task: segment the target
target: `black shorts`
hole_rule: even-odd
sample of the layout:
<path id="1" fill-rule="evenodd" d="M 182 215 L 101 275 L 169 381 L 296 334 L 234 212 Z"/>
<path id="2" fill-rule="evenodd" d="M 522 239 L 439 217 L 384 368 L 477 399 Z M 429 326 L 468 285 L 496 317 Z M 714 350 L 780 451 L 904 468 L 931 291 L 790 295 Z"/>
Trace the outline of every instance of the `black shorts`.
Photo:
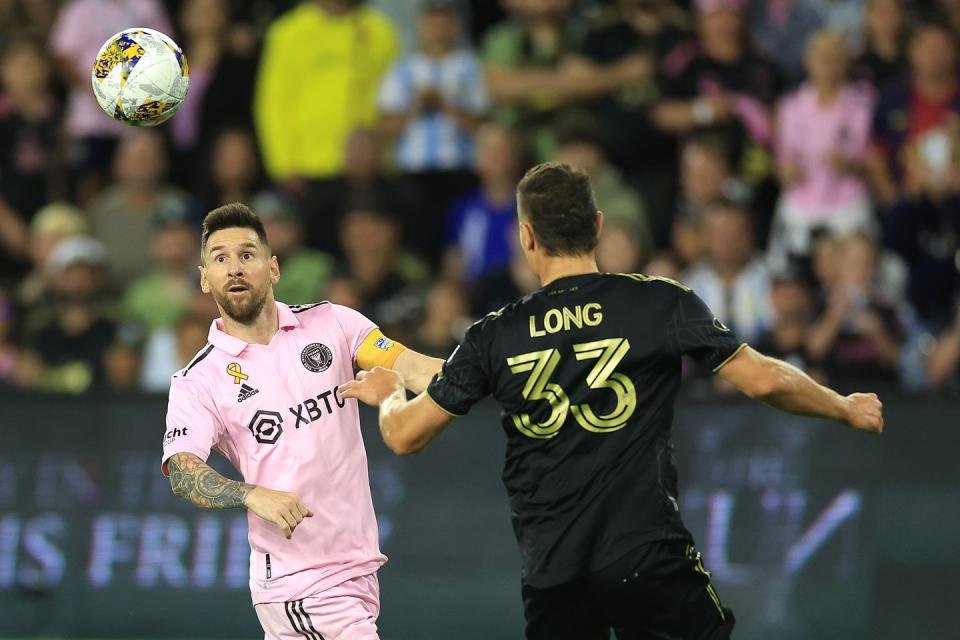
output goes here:
<path id="1" fill-rule="evenodd" d="M 565 584 L 541 589 L 524 583 L 522 590 L 526 621 L 526 639 L 531 640 L 609 640 L 611 628 L 619 640 L 727 640 L 735 623 L 732 611 L 722 606 L 699 554 L 691 544 L 681 541 L 661 541 L 645 545 L 607 568 Z"/>

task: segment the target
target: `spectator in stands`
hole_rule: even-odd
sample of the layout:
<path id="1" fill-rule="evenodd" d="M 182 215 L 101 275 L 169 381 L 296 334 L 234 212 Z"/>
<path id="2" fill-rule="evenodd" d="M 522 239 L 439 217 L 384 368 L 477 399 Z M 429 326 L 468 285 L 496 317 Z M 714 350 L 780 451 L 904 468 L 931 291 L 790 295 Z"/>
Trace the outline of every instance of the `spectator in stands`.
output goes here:
<path id="1" fill-rule="evenodd" d="M 937 337 L 927 363 L 927 376 L 930 386 L 935 389 L 947 387 L 956 387 L 960 370 L 960 308 L 955 313 L 953 320 Z"/>
<path id="2" fill-rule="evenodd" d="M 68 203 L 62 202 L 54 202 L 40 209 L 31 221 L 27 249 L 31 262 L 31 271 L 19 282 L 16 292 L 17 304 L 24 307 L 30 307 L 38 303 L 46 291 L 48 278 L 47 267 L 50 255 L 60 242 L 68 237 L 89 234 L 89 223 L 84 212 Z"/>
<path id="3" fill-rule="evenodd" d="M 50 64 L 44 51 L 32 41 L 14 38 L 5 45 L 0 62 L 0 171 L 0 190 L 9 205 L 26 221 L 45 204 L 66 196 L 65 174 L 62 170 L 62 154 L 59 142 L 61 112 L 51 81 Z"/>
<path id="4" fill-rule="evenodd" d="M 27 261 L 29 256 L 25 252 L 26 241 L 28 236 L 28 228 L 22 216 L 11 207 L 7 203 L 0 194 L 0 250 L 0 281 L 14 280 L 22 276 L 28 269 Z"/>
<path id="5" fill-rule="evenodd" d="M 277 257 L 281 271 L 280 281 L 274 285 L 274 299 L 287 304 L 310 304 L 324 299 L 335 264 L 327 253 L 303 247 L 304 236 L 303 227 L 299 214 L 290 198 L 281 193 L 263 192 L 254 197 L 250 205 L 263 221 L 272 253 Z"/>
<path id="6" fill-rule="evenodd" d="M 441 358 L 447 358 L 457 346 L 470 323 L 468 306 L 462 287 L 457 283 L 446 280 L 438 280 L 429 287 L 425 299 L 423 316 L 416 326 L 416 338 L 410 347 L 421 353 Z"/>
<path id="7" fill-rule="evenodd" d="M 106 116 L 96 102 L 91 90 L 90 77 L 93 62 L 99 49 L 109 37 L 122 30 L 135 26 L 149 27 L 165 33 L 173 33 L 162 3 L 158 0 L 68 0 L 63 6 L 52 29 L 49 46 L 50 50 L 56 58 L 62 78 L 70 89 L 67 108 L 66 130 L 71 146 L 70 162 L 77 179 L 76 200 L 83 207 L 105 185 L 119 137 L 130 134 L 131 129 Z"/>
<path id="8" fill-rule="evenodd" d="M 132 282 L 125 292 L 122 301 L 122 310 L 125 318 L 137 322 L 148 335 L 165 328 L 172 328 L 188 310 L 199 284 L 196 249 L 199 240 L 196 227 L 188 217 L 185 210 L 172 209 L 160 213 L 155 221 L 150 250 L 154 265 L 152 269 Z"/>
<path id="9" fill-rule="evenodd" d="M 142 334 L 136 325 L 122 325 L 118 328 L 114 341 L 106 350 L 103 357 L 104 377 L 104 387 L 115 392 L 131 392 L 138 389 L 142 359 L 141 344 Z"/>
<path id="10" fill-rule="evenodd" d="M 907 32 L 903 0 L 867 0 L 864 20 L 865 42 L 864 50 L 854 64 L 853 75 L 855 79 L 869 82 L 876 90 L 883 90 L 890 82 L 900 78 L 907 72 L 906 53 Z"/>
<path id="11" fill-rule="evenodd" d="M 944 172 L 934 170 L 917 145 L 908 148 L 905 159 L 905 183 L 899 198 L 883 217 L 886 244 L 905 259 L 909 268 L 908 298 L 926 327 L 936 333 L 952 322 L 955 312 L 955 303 L 960 286 L 960 274 L 956 258 L 960 245 L 960 119 L 954 119 L 946 127 L 949 143 L 949 158 Z"/>
<path id="12" fill-rule="evenodd" d="M 556 132 L 558 147 L 553 159 L 571 164 L 585 171 L 589 177 L 597 205 L 603 212 L 607 222 L 616 221 L 632 228 L 632 233 L 640 243 L 641 252 L 646 253 L 652 248 L 653 240 L 645 205 L 636 191 L 625 182 L 619 170 L 607 161 L 605 151 L 605 137 L 599 123 L 587 116 L 562 121 Z"/>
<path id="13" fill-rule="evenodd" d="M 512 18 L 491 29 L 484 38 L 483 53 L 487 86 L 492 99 L 497 106 L 494 115 L 499 124 L 512 127 L 524 133 L 526 145 L 536 160 L 546 160 L 555 152 L 550 123 L 573 102 L 583 98 L 602 95 L 626 85 L 649 78 L 651 74 L 651 61 L 644 57 L 630 57 L 611 65 L 577 64 L 568 57 L 581 49 L 585 34 L 579 23 L 572 19 L 572 0 L 514 0 L 506 6 Z"/>
<path id="14" fill-rule="evenodd" d="M 808 282 L 792 273 L 787 272 L 773 277 L 770 290 L 770 295 L 772 314 L 772 325 L 761 334 L 752 346 L 760 352 L 786 361 L 805 370 L 810 368 L 806 351 L 807 333 L 813 319 L 813 293 Z"/>
<path id="15" fill-rule="evenodd" d="M 13 295 L 4 289 L 0 289 L 0 388 L 13 384 L 15 380 L 16 368 L 18 357 L 18 351 L 14 338 L 15 312 L 16 307 Z"/>
<path id="16" fill-rule="evenodd" d="M 695 291 L 716 314 L 719 319 L 746 342 L 752 342 L 771 325 L 772 311 L 770 304 L 770 277 L 754 243 L 753 223 L 750 213 L 743 207 L 731 201 L 717 201 L 704 211 L 703 231 L 706 257 L 685 272 L 681 280 Z"/>
<path id="17" fill-rule="evenodd" d="M 197 291 L 193 296 L 189 311 L 181 317 L 174 327 L 169 327 L 156 331 L 147 338 L 143 351 L 139 382 L 140 388 L 147 391 L 162 392 L 169 389 L 172 374 L 186 366 L 205 345 L 211 323 L 219 314 L 212 297 Z"/>
<path id="18" fill-rule="evenodd" d="M 648 72 L 591 101 L 589 107 L 594 116 L 616 135 L 609 136 L 607 147 L 611 161 L 623 171 L 631 184 L 638 185 L 645 200 L 653 209 L 668 208 L 675 180 L 673 168 L 676 154 L 675 140 L 656 129 L 651 120 L 650 111 L 660 92 L 656 70 L 657 62 L 673 48 L 688 37 L 688 16 L 671 0 L 616 0 L 610 10 L 593 23 L 577 56 L 594 65 L 606 66 L 631 62 L 641 67 L 645 65 Z"/>
<path id="19" fill-rule="evenodd" d="M 745 14 L 748 21 L 750 36 L 756 47 L 765 56 L 777 64 L 788 82 L 792 84 L 797 83 L 801 80 L 805 70 L 806 47 L 809 39 L 816 31 L 825 27 L 824 4 L 817 0 L 746 0 Z"/>
<path id="20" fill-rule="evenodd" d="M 376 92 L 383 76 L 396 56 L 397 44 L 394 28 L 385 16 L 361 0 L 308 0 L 278 18 L 267 33 L 255 90 L 254 114 L 268 176 L 300 196 L 306 188 L 306 181 L 333 177 L 342 170 L 346 139 L 356 128 L 373 126 L 377 120 Z"/>
<path id="21" fill-rule="evenodd" d="M 687 46 L 675 48 L 663 62 L 664 71 L 663 98 L 653 109 L 654 122 L 663 130 L 672 134 L 685 134 L 700 129 L 716 129 L 728 137 L 728 143 L 743 146 L 742 162 L 754 183 L 764 176 L 764 147 L 772 141 L 771 108 L 781 88 L 781 77 L 775 66 L 751 50 L 742 12 L 743 0 L 696 0 L 698 41 Z"/>
<path id="22" fill-rule="evenodd" d="M 808 42 L 806 60 L 808 81 L 784 99 L 777 112 L 777 135 L 775 147 L 782 190 L 770 245 L 771 258 L 778 268 L 784 268 L 790 256 L 808 257 L 810 252 L 811 234 L 815 228 L 826 228 L 840 236 L 855 230 L 870 230 L 874 223 L 869 193 L 863 175 L 870 134 L 872 94 L 861 85 L 847 82 L 847 44 L 840 35 L 829 31 L 817 31 Z"/>
<path id="23" fill-rule="evenodd" d="M 510 241 L 516 234 L 516 185 L 522 170 L 519 139 L 512 131 L 495 124 L 487 124 L 479 131 L 477 137 L 477 172 L 480 178 L 480 187 L 456 202 L 451 209 L 446 225 L 444 272 L 449 279 L 466 283 L 474 283 L 488 273 L 504 267 L 509 263 L 511 254 Z"/>
<path id="24" fill-rule="evenodd" d="M 190 211 L 190 202 L 184 193 L 164 181 L 167 170 L 167 150 L 159 133 L 153 130 L 141 129 L 124 139 L 117 151 L 114 163 L 114 183 L 95 198 L 88 209 L 93 227 L 93 235 L 103 243 L 107 251 L 107 266 L 113 285 L 123 287 L 137 277 L 146 273 L 150 267 L 149 255 L 155 219 L 172 211 L 183 213 Z"/>
<path id="25" fill-rule="evenodd" d="M 0 4 L 0 34 L 20 34 L 33 40 L 40 40 L 46 37 L 53 23 L 60 5 L 60 0 L 7 0 Z"/>
<path id="26" fill-rule="evenodd" d="M 211 145 L 209 159 L 206 165 L 206 170 L 200 173 L 203 177 L 203 182 L 197 185 L 197 191 L 209 193 L 204 199 L 204 207 L 208 210 L 233 202 L 248 202 L 258 190 L 262 188 L 264 182 L 255 141 L 250 131 L 241 127 L 230 127 L 220 131 Z"/>
<path id="27" fill-rule="evenodd" d="M 951 119 L 960 117 L 960 87 L 956 66 L 956 48 L 952 33 L 944 25 L 929 23 L 917 29 L 911 38 L 909 48 L 910 76 L 887 86 L 880 96 L 874 113 L 872 129 L 873 149 L 869 166 L 870 174 L 877 196 L 883 204 L 888 206 L 895 202 L 905 183 L 914 179 L 906 174 L 905 159 L 916 153 L 922 162 L 914 166 L 941 176 L 946 174 L 951 156 L 950 139 L 947 126 Z"/>
<path id="28" fill-rule="evenodd" d="M 597 265 L 602 272 L 615 273 L 636 273 L 641 271 L 641 265 L 645 265 L 650 252 L 650 247 L 646 245 L 635 227 L 622 219 L 609 219 L 605 217 L 603 229 L 596 251 Z"/>
<path id="29" fill-rule="evenodd" d="M 186 0 L 178 13 L 184 50 L 189 52 L 190 78 L 190 89 L 175 118 L 168 125 L 174 145 L 187 176 L 195 175 L 197 168 L 197 154 L 211 143 L 209 137 L 226 127 L 252 128 L 250 106 L 253 102 L 253 75 L 250 70 L 255 64 L 255 39 L 236 37 L 237 29 L 231 23 L 231 8 L 228 0 Z"/>
<path id="30" fill-rule="evenodd" d="M 828 240 L 829 253 L 818 252 L 818 275 L 822 278 L 823 300 L 819 316 L 810 328 L 807 338 L 807 352 L 811 360 L 823 367 L 831 383 L 842 388 L 872 388 L 878 385 L 896 383 L 898 376 L 897 366 L 905 332 L 897 308 L 881 298 L 876 287 L 880 249 L 868 235 L 857 232 L 842 240 Z"/>
<path id="31" fill-rule="evenodd" d="M 417 287 L 426 283 L 429 273 L 425 266 L 405 251 L 400 242 L 401 234 L 398 221 L 388 213 L 371 208 L 362 209 L 358 208 L 347 213 L 341 222 L 340 241 L 344 254 L 344 269 L 331 283 L 328 293 L 330 301 L 355 308 L 379 325 L 389 327 L 391 337 L 399 337 L 419 315 L 421 301 Z"/>
<path id="32" fill-rule="evenodd" d="M 51 297 L 49 309 L 38 310 L 48 314 L 49 320 L 40 323 L 27 333 L 17 369 L 17 381 L 20 386 L 48 391 L 71 393 L 83 393 L 105 382 L 104 355 L 114 341 L 117 326 L 106 316 L 103 308 L 106 278 L 105 266 L 106 254 L 104 246 L 89 236 L 76 236 L 63 240 L 50 255 L 48 268 L 51 273 L 49 284 Z"/>
<path id="33" fill-rule="evenodd" d="M 725 138 L 714 133 L 702 133 L 689 138 L 683 147 L 680 158 L 680 191 L 673 218 L 662 215 L 654 219 L 658 247 L 666 243 L 662 240 L 668 236 L 675 256 L 684 268 L 698 262 L 704 253 L 702 226 L 703 213 L 711 203 L 726 199 L 746 205 L 748 190 L 734 175 L 730 148 Z"/>
<path id="34" fill-rule="evenodd" d="M 656 254 L 643 266 L 642 271 L 644 274 L 670 278 L 676 280 L 681 277 L 681 265 L 673 253 L 665 251 Z"/>
<path id="35" fill-rule="evenodd" d="M 955 0 L 934 0 L 931 8 L 930 3 L 925 3 L 928 7 L 928 11 L 934 18 L 947 26 L 953 33 L 955 38 L 960 37 L 960 4 Z"/>
<path id="36" fill-rule="evenodd" d="M 394 165 L 417 183 L 421 191 L 430 195 L 416 222 L 419 232 L 411 239 L 416 241 L 415 247 L 425 256 L 439 256 L 442 242 L 443 219 L 453 199 L 474 186 L 476 181 L 472 171 L 474 163 L 474 133 L 484 119 L 488 103 L 479 61 L 471 49 L 457 48 L 461 30 L 456 7 L 452 0 L 430 0 L 424 3 L 420 23 L 420 45 L 418 50 L 403 58 L 388 73 L 380 89 L 379 103 L 383 116 L 383 130 L 395 140 Z"/>
<path id="37" fill-rule="evenodd" d="M 422 208 L 423 199 L 416 187 L 405 180 L 388 175 L 384 170 L 383 149 L 379 136 L 370 129 L 357 129 L 347 138 L 342 175 L 330 180 L 317 182 L 313 184 L 300 204 L 305 226 L 307 246 L 340 255 L 337 232 L 342 216 L 358 202 L 374 208 L 390 208 L 402 222 L 404 230 L 411 235 L 419 230 L 418 215 Z"/>
<path id="38" fill-rule="evenodd" d="M 515 302 L 527 294 L 541 287 L 539 279 L 529 266 L 524 255 L 519 246 L 519 236 L 514 232 L 510 237 L 510 258 L 509 263 L 498 269 L 490 271 L 471 287 L 471 311 L 474 316 L 479 317 L 498 310 L 508 304 Z"/>

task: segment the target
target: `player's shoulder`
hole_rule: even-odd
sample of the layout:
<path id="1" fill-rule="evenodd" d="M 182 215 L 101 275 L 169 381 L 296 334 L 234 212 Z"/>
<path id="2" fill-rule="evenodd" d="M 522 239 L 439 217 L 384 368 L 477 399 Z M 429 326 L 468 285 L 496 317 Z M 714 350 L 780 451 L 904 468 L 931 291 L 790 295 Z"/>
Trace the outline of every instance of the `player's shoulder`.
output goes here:
<path id="1" fill-rule="evenodd" d="M 669 277 L 652 275 L 640 273 L 609 273 L 605 274 L 614 284 L 633 289 L 637 288 L 652 293 L 662 293 L 668 295 L 674 295 L 680 292 L 689 293 L 692 289 L 685 284 Z"/>
<path id="2" fill-rule="evenodd" d="M 478 341 L 483 335 L 488 335 L 516 315 L 519 307 L 526 301 L 530 300 L 530 293 L 519 300 L 508 304 L 496 310 L 489 312 L 474 322 L 467 330 L 466 335 Z"/>
<path id="3" fill-rule="evenodd" d="M 287 305 L 290 311 L 298 321 L 301 327 L 308 331 L 322 330 L 327 331 L 335 327 L 349 336 L 358 331 L 363 331 L 376 324 L 360 312 L 350 307 L 324 300 L 316 303 L 296 305 Z"/>
<path id="4" fill-rule="evenodd" d="M 190 384 L 202 378 L 207 370 L 212 366 L 214 358 L 211 357 L 215 350 L 214 344 L 208 343 L 193 356 L 185 367 L 175 372 L 171 377 L 171 385 L 178 384 Z"/>
<path id="5" fill-rule="evenodd" d="M 340 307 L 326 300 L 314 303 L 304 304 L 292 304 L 287 306 L 291 312 L 297 316 L 300 320 L 317 317 L 333 311 L 335 307 Z"/>

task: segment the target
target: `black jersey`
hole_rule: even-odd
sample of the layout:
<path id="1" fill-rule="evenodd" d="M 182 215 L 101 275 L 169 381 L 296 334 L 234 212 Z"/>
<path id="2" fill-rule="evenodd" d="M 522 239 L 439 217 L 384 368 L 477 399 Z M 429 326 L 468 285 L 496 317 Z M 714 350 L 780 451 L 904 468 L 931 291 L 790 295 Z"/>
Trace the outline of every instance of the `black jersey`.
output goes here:
<path id="1" fill-rule="evenodd" d="M 509 498 L 514 530 L 520 547 L 525 582 L 537 587 L 553 586 L 604 567 L 649 541 L 691 538 L 680 519 L 671 437 L 674 401 L 681 382 L 681 356 L 685 354 L 716 371 L 738 351 L 742 345 L 691 290 L 671 280 L 636 274 L 587 274 L 561 278 L 474 324 L 428 388 L 429 396 L 445 411 L 460 416 L 489 393 L 503 406 L 502 425 L 508 439 L 503 477 Z"/>

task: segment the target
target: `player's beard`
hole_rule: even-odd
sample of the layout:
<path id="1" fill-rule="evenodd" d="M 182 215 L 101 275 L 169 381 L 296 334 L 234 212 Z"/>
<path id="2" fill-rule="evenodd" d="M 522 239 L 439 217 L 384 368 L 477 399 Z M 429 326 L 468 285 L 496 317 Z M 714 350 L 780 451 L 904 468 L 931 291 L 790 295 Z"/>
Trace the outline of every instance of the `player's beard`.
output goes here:
<path id="1" fill-rule="evenodd" d="M 247 295 L 240 297 L 233 297 L 228 291 L 214 292 L 215 299 L 225 315 L 239 324 L 250 324 L 258 317 L 266 302 L 268 287 L 264 287 L 260 291 L 252 288 L 247 288 Z"/>

